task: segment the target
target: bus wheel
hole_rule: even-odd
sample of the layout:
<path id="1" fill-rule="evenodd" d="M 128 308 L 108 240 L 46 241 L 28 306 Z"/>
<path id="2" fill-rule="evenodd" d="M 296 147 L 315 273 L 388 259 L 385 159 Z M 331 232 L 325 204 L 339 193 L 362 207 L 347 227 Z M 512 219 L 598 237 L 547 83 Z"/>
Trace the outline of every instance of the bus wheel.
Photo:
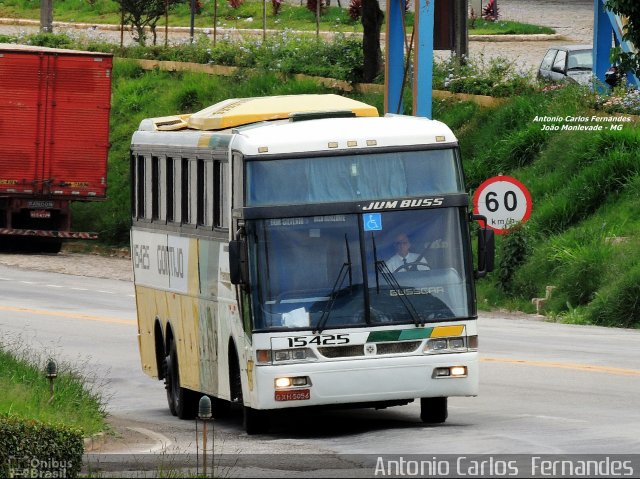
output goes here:
<path id="1" fill-rule="evenodd" d="M 420 417 L 423 423 L 433 424 L 444 423 L 448 416 L 447 397 L 435 397 L 433 398 L 421 398 L 421 410 Z"/>
<path id="2" fill-rule="evenodd" d="M 243 409 L 244 413 L 244 427 L 248 435 L 250 435 L 267 433 L 269 429 L 270 423 L 269 413 L 266 411 L 253 409 L 245 406 Z"/>
<path id="3" fill-rule="evenodd" d="M 177 352 L 175 348 L 175 343 L 171 342 L 170 353 L 165 359 L 166 374 L 165 375 L 165 388 L 167 392 L 167 399 L 171 413 L 181 419 L 191 419 L 195 417 L 197 410 L 196 394 L 191 391 L 180 386 Z"/>
<path id="4" fill-rule="evenodd" d="M 169 355 L 165 357 L 163 364 L 164 369 L 165 385 L 166 392 L 168 405 L 170 411 L 173 416 L 177 416 L 177 415 L 173 393 L 173 384 L 172 380 L 173 372 L 173 366 L 171 362 L 171 356 Z"/>

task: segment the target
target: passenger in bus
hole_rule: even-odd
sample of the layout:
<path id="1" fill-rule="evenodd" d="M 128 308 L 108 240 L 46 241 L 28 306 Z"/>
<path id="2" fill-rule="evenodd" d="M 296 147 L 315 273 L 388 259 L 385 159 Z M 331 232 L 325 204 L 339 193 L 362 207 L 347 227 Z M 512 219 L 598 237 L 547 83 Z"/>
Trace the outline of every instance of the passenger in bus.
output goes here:
<path id="1" fill-rule="evenodd" d="M 418 270 L 423 271 L 430 269 L 425 258 L 416 253 L 410 252 L 411 244 L 408 237 L 404 232 L 396 235 L 395 239 L 393 244 L 395 248 L 395 254 L 385 262 L 391 272 L 399 272 L 414 271 Z"/>

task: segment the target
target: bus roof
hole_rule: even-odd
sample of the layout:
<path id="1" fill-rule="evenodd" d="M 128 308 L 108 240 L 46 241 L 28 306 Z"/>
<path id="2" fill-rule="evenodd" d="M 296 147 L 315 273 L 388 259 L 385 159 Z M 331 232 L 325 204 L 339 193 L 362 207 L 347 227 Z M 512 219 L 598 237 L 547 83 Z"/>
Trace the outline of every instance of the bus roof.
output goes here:
<path id="1" fill-rule="evenodd" d="M 331 118 L 303 121 L 264 123 L 253 128 L 239 129 L 233 139 L 231 146 L 247 156 L 277 155 L 310 152 L 352 152 L 362 149 L 390 147 L 394 148 L 414 146 L 440 146 L 456 144 L 458 140 L 453 133 L 444 123 L 426 118 L 401 115 L 387 115 L 383 117 L 355 118 Z"/>
<path id="2" fill-rule="evenodd" d="M 264 121 L 290 118 L 296 114 L 349 112 L 356 116 L 373 117 L 379 116 L 375 107 L 352 99 L 332 94 L 305 94 L 303 95 L 289 95 L 262 97 L 229 99 L 215 104 L 196 113 L 188 115 L 180 115 L 142 120 L 139 130 L 150 130 L 171 131 L 184 129 L 205 130 L 222 130 Z"/>
<path id="3" fill-rule="evenodd" d="M 400 115 L 387 115 L 383 117 L 373 117 L 304 119 L 305 121 L 282 120 L 263 122 L 224 131 L 201 131 L 189 129 L 183 129 L 179 131 L 159 131 L 151 128 L 139 130 L 133 134 L 132 146 L 137 147 L 145 145 L 163 148 L 183 148 L 226 149 L 230 146 L 248 156 L 290 154 L 310 152 L 322 152 L 353 151 L 366 148 L 421 146 L 440 146 L 456 144 L 457 139 L 450 129 L 441 122 L 424 118 Z"/>

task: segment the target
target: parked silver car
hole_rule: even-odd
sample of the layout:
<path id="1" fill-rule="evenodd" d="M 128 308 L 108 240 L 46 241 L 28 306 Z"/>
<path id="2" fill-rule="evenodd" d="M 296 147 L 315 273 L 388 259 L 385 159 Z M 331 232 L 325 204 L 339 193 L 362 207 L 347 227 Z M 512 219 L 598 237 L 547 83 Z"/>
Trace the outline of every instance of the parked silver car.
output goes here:
<path id="1" fill-rule="evenodd" d="M 565 46 L 558 46 L 549 48 L 542 61 L 538 71 L 538 78 L 553 81 L 573 81 L 583 85 L 590 85 L 592 77 L 593 55 L 591 45 L 567 45 Z"/>

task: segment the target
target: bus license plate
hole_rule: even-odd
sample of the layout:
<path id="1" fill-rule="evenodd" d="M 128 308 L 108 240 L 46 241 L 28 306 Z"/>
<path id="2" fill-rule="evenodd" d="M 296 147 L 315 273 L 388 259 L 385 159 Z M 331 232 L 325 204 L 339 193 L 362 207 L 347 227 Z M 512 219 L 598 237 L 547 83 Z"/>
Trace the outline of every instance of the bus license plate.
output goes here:
<path id="1" fill-rule="evenodd" d="M 303 400 L 310 400 L 310 389 L 300 389 L 296 390 L 275 391 L 275 400 L 278 401 Z"/>
<path id="2" fill-rule="evenodd" d="M 33 218 L 50 218 L 51 216 L 51 212 L 47 210 L 30 210 L 30 217 Z"/>

